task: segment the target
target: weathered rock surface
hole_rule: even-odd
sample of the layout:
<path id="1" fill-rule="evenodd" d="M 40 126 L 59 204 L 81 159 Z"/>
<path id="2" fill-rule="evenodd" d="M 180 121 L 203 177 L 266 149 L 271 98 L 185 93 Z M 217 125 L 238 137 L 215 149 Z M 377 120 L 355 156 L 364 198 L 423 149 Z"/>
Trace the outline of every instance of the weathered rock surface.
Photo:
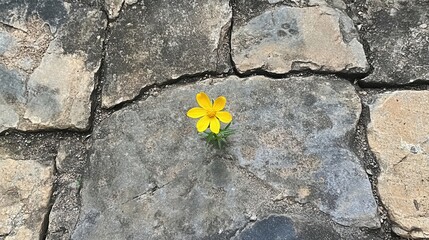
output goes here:
<path id="1" fill-rule="evenodd" d="M 0 132 L 12 128 L 22 130 L 55 129 L 86 129 L 90 126 L 88 122 L 91 112 L 91 96 L 94 86 L 94 75 L 99 69 L 102 53 L 103 32 L 107 24 L 105 17 L 101 11 L 86 8 L 77 4 L 71 4 L 60 1 L 53 1 L 48 4 L 41 2 L 18 1 L 3 6 L 8 13 L 9 18 L 0 14 L 0 34 L 0 94 L 0 109 L 8 113 L 0 117 Z"/>
<path id="2" fill-rule="evenodd" d="M 124 2 L 124 0 L 105 0 L 104 3 L 105 9 L 106 9 L 108 13 L 108 17 L 111 19 L 113 19 L 117 18 Z"/>
<path id="3" fill-rule="evenodd" d="M 356 227 L 378 227 L 377 207 L 373 198 L 369 181 L 356 156 L 349 145 L 361 110 L 360 100 L 351 84 L 347 81 L 322 77 L 295 78 L 273 80 L 263 77 L 245 78 L 230 77 L 225 79 L 203 82 L 166 90 L 156 97 L 151 97 L 137 104 L 118 111 L 102 122 L 95 131 L 89 170 L 82 191 L 82 210 L 78 225 L 71 239 L 174 239 L 230 238 L 252 221 L 264 219 L 273 214 L 284 214 L 291 210 L 296 203 L 307 203 L 305 211 L 298 211 L 298 215 L 308 213 L 301 218 L 314 221 L 322 213 L 341 225 Z M 236 132 L 226 153 L 208 149 L 197 135 L 194 123 L 186 117 L 186 111 L 196 105 L 194 95 L 203 90 L 213 98 L 223 94 L 228 100 L 227 109 L 233 113 Z M 355 228 L 348 228 L 333 224 L 331 240 L 339 235 L 344 239 L 350 239 L 347 234 L 361 232 Z M 267 224 L 261 221 L 256 226 Z"/>
<path id="4" fill-rule="evenodd" d="M 82 181 L 81 178 L 87 158 L 85 147 L 79 139 L 71 142 L 61 141 L 59 146 L 57 155 L 55 160 L 56 164 L 57 176 L 56 182 L 57 186 L 61 186 L 61 188 L 57 188 L 53 195 L 54 202 L 49 215 L 49 223 L 46 236 L 46 240 L 51 240 L 70 239 L 72 233 L 79 217 L 80 205 L 80 198 L 79 193 Z"/>
<path id="5" fill-rule="evenodd" d="M 48 205 L 52 190 L 53 166 L 45 166 L 35 161 L 30 160 L 14 159 L 6 158 L 0 155 L 0 238 L 7 240 L 34 239 L 39 239 L 43 230 L 42 226 L 48 211 Z"/>
<path id="6" fill-rule="evenodd" d="M 137 96 L 143 88 L 154 84 L 158 84 L 187 75 L 201 74 L 207 72 L 224 72 L 230 70 L 229 55 L 224 53 L 224 44 L 231 21 L 232 12 L 228 0 L 214 1 L 207 0 L 196 3 L 185 1 L 152 0 L 137 3 L 131 6 L 124 6 L 124 15 L 111 25 L 111 33 L 107 44 L 106 77 L 102 93 L 102 103 L 104 107 L 111 107 L 124 101 L 130 100 Z"/>
<path id="7" fill-rule="evenodd" d="M 391 93 L 385 93 L 378 96 L 375 102 L 371 107 L 371 120 L 368 131 L 368 138 L 371 149 L 375 154 L 380 164 L 381 171 L 378 180 L 378 192 L 395 226 L 393 230 L 398 234 L 405 237 L 420 238 L 429 238 L 429 201 L 428 197 L 429 181 L 429 141 L 428 137 L 429 127 L 429 111 L 427 107 L 429 103 L 429 93 L 421 91 L 399 91 Z"/>
<path id="8" fill-rule="evenodd" d="M 258 15 L 251 18 L 246 21 L 241 20 L 233 26 L 232 37 L 232 59 L 237 70 L 241 73 L 262 70 L 270 73 L 283 74 L 292 71 L 299 71 L 308 70 L 328 72 L 359 73 L 366 73 L 369 69 L 363 46 L 359 41 L 359 37 L 351 19 L 341 11 L 325 6 L 308 7 L 304 8 L 296 7 L 281 6 L 268 9 Z M 247 18 L 245 14 L 237 15 L 242 18 Z"/>
<path id="9" fill-rule="evenodd" d="M 104 7 L 106 10 L 110 19 L 116 19 L 119 15 L 122 8 L 124 4 L 132 5 L 138 2 L 138 0 L 104 0 Z"/>
<path id="10" fill-rule="evenodd" d="M 68 4 L 64 4 L 63 0 L 48 0 L 50 1 L 42 0 L 5 0 L 0 3 L 0 7 L 3 11 L 0 12 L 0 23 L 4 24 L 23 31 L 27 32 L 30 28 L 28 20 L 34 18 L 39 18 L 44 20 L 51 30 L 52 33 L 56 32 L 59 27 L 66 21 L 69 9 Z"/>
<path id="11" fill-rule="evenodd" d="M 368 43 L 371 53 L 371 57 L 369 60 L 374 69 L 371 75 L 361 80 L 362 84 L 379 84 L 399 85 L 411 83 L 418 81 L 429 81 L 429 15 L 429 1 L 415 0 L 405 1 L 401 0 L 389 1 L 372 0 L 366 2 L 368 11 L 363 13 L 363 27 L 362 36 Z"/>
<path id="12" fill-rule="evenodd" d="M 341 239 L 341 235 L 336 232 L 332 229 L 325 225 L 318 225 L 311 222 L 302 221 L 302 219 L 293 219 L 289 217 L 280 215 L 272 215 L 258 222 L 257 221 L 254 225 L 240 233 L 237 239 L 244 240 L 257 240 L 264 239 L 268 240 L 283 239 L 295 239 L 316 240 Z"/>

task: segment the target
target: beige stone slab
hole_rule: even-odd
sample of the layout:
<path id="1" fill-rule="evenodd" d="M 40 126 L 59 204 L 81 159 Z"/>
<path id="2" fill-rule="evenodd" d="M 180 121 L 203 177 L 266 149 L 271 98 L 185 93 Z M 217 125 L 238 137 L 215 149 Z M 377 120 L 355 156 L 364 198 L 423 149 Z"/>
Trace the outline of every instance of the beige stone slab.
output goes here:
<path id="1" fill-rule="evenodd" d="M 376 101 L 371 107 L 371 120 L 368 131 L 368 138 L 371 149 L 375 154 L 380 164 L 381 171 L 378 181 L 378 191 L 391 219 L 395 225 L 394 231 L 403 237 L 424 238 L 429 238 L 429 155 L 429 91 L 399 91 L 391 93 L 386 93 L 378 96 Z"/>
<path id="2" fill-rule="evenodd" d="M 24 239 L 38 239 L 41 233 L 44 220 L 48 210 L 48 206 L 52 191 L 53 177 L 53 166 L 45 166 L 35 161 L 27 160 L 17 160 L 8 158 L 4 159 L 0 158 L 0 235 L 6 235 L 5 240 Z"/>

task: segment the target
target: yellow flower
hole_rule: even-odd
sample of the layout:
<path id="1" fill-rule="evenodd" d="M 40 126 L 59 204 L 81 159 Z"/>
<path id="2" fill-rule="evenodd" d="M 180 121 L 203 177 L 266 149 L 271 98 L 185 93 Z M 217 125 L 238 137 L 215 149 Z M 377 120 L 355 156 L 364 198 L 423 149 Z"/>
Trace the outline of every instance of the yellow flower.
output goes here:
<path id="1" fill-rule="evenodd" d="M 222 111 L 226 104 L 226 99 L 224 96 L 220 96 L 215 100 L 213 104 L 209 97 L 203 92 L 201 92 L 196 95 L 197 104 L 201 107 L 196 107 L 191 109 L 187 112 L 187 116 L 191 118 L 200 118 L 197 123 L 196 127 L 199 132 L 204 132 L 210 125 L 210 129 L 213 133 L 218 134 L 220 130 L 220 124 L 219 120 L 224 123 L 230 123 L 232 120 L 232 115 L 228 112 Z"/>

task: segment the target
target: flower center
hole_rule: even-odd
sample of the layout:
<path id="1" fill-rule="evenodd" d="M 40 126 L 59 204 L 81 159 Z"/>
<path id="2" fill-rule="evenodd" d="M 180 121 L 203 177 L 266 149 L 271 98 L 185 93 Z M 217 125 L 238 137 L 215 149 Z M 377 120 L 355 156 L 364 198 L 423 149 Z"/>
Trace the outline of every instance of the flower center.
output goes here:
<path id="1" fill-rule="evenodd" d="M 213 110 L 209 110 L 208 112 L 207 110 L 207 115 L 210 119 L 211 118 L 215 117 L 216 113 L 217 112 Z"/>

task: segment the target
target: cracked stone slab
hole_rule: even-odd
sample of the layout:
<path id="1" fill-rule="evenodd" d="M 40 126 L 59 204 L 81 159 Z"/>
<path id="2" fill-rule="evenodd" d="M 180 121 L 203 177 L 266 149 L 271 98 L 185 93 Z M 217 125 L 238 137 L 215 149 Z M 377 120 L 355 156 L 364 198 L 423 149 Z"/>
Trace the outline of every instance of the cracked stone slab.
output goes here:
<path id="1" fill-rule="evenodd" d="M 429 93 L 422 91 L 398 91 L 378 95 L 375 102 L 370 107 L 371 121 L 369 125 L 368 134 L 369 145 L 380 163 L 380 173 L 377 186 L 380 197 L 394 225 L 393 230 L 398 234 L 404 237 L 419 238 L 429 238 L 429 220 L 427 216 L 429 212 L 429 201 L 428 196 L 429 180 L 429 140 L 428 136 L 429 128 L 429 111 L 427 107 L 429 103 Z"/>
<path id="2" fill-rule="evenodd" d="M 0 108 L 9 114 L 0 117 L 0 132 L 11 128 L 21 130 L 58 129 L 88 129 L 91 110 L 91 95 L 94 88 L 94 77 L 99 68 L 102 55 L 102 45 L 104 33 L 107 23 L 106 18 L 102 12 L 76 4 L 72 4 L 61 1 L 52 1 L 48 6 L 42 1 L 17 1 L 13 4 L 5 5 L 9 18 L 0 14 L 0 94 Z M 20 12 L 25 12 L 24 16 Z"/>
<path id="3" fill-rule="evenodd" d="M 367 41 L 370 48 L 371 56 L 369 60 L 374 69 L 372 73 L 367 77 L 361 80 L 360 83 L 370 85 L 401 85 L 413 83 L 419 81 L 429 82 L 429 11 L 429 2 L 418 0 L 403 1 L 399 0 L 391 1 L 386 1 L 372 0 L 367 2 L 368 10 L 362 14 L 363 18 L 362 22 L 365 31 L 362 31 L 362 36 Z"/>
<path id="4" fill-rule="evenodd" d="M 12 159 L 2 156 L 0 156 L 0 189 L 0 234 L 4 240 L 37 239 L 41 236 L 43 229 L 43 224 L 49 208 L 49 202 L 52 190 L 53 182 L 53 167 L 43 165 L 33 160 Z"/>
<path id="5" fill-rule="evenodd" d="M 155 84 L 161 84 L 180 77 L 211 72 L 221 73 L 229 71 L 230 67 L 229 60 L 229 47 L 224 47 L 228 39 L 228 31 L 231 23 L 232 11 L 228 0 L 214 1 L 205 0 L 195 3 L 184 1 L 151 0 L 137 3 L 131 6 L 125 5 L 121 16 L 111 26 L 111 33 L 106 47 L 107 51 L 106 62 L 106 77 L 102 92 L 102 107 L 112 107 L 122 102 L 135 98 L 143 88 Z"/>
<path id="6" fill-rule="evenodd" d="M 366 73 L 369 69 L 364 50 L 352 20 L 341 11 L 327 6 L 301 7 L 278 6 L 266 10 L 258 15 L 246 18 L 246 13 L 238 14 L 239 21 L 234 25 L 232 33 L 232 59 L 237 70 L 241 73 L 246 73 L 259 70 L 276 74 L 283 74 L 293 71 L 303 71 L 307 70 L 327 72 L 356 73 Z M 243 8 L 244 13 L 247 8 Z"/>
<path id="7" fill-rule="evenodd" d="M 103 121 L 95 130 L 89 169 L 83 184 L 81 217 L 71 239 L 173 239 L 230 238 L 237 231 L 246 226 L 254 212 L 261 220 L 275 213 L 283 214 L 286 210 L 278 212 L 274 209 L 290 209 L 294 203 L 305 203 L 312 215 L 322 214 L 337 223 L 351 228 L 334 225 L 348 233 L 355 232 L 357 227 L 379 228 L 377 208 L 367 176 L 349 145 L 361 111 L 360 100 L 349 81 L 326 77 L 294 77 L 286 79 L 274 80 L 260 76 L 241 79 L 234 77 L 209 80 L 190 85 L 167 88 L 158 95 L 119 110 Z M 193 120 L 186 117 L 186 111 L 195 105 L 195 94 L 203 90 L 214 98 L 222 94 L 228 99 L 227 108 L 233 114 L 236 132 L 227 151 L 219 152 L 206 147 L 203 140 L 198 137 Z M 286 204 L 286 208 L 277 208 L 278 204 Z"/>

